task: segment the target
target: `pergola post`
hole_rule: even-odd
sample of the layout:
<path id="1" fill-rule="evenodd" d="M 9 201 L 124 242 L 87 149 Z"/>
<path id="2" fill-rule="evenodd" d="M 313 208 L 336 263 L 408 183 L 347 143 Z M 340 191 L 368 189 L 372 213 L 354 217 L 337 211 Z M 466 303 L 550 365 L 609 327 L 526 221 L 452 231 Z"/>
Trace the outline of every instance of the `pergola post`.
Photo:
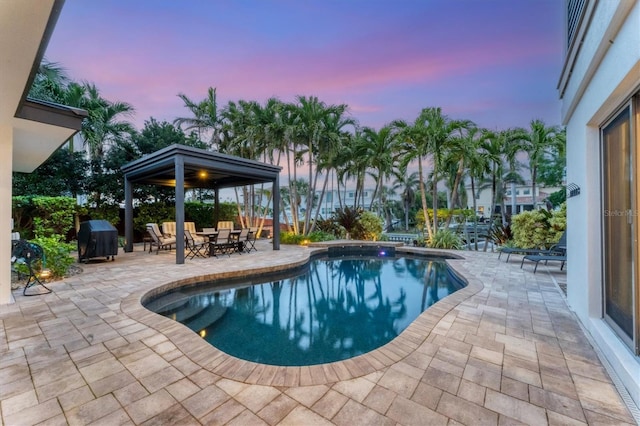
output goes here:
<path id="1" fill-rule="evenodd" d="M 213 219 L 214 221 L 213 226 L 217 228 L 217 224 L 219 220 L 220 215 L 219 212 L 220 207 L 219 198 L 219 189 L 216 187 L 214 190 L 214 212 Z"/>
<path id="2" fill-rule="evenodd" d="M 280 209 L 280 196 L 279 179 L 279 175 L 276 175 L 273 185 L 272 191 L 273 195 L 273 240 L 272 242 L 273 246 L 273 250 L 280 250 L 280 224 L 279 220 L 280 214 L 279 207 Z"/>
<path id="3" fill-rule="evenodd" d="M 124 252 L 133 252 L 133 193 L 132 184 L 129 179 L 125 178 L 124 186 L 125 198 L 125 243 Z"/>
<path id="4" fill-rule="evenodd" d="M 184 264 L 185 260 L 185 249 L 184 226 L 185 219 L 184 206 L 184 157 L 178 154 L 175 158 L 175 207 L 176 229 L 176 264 Z"/>

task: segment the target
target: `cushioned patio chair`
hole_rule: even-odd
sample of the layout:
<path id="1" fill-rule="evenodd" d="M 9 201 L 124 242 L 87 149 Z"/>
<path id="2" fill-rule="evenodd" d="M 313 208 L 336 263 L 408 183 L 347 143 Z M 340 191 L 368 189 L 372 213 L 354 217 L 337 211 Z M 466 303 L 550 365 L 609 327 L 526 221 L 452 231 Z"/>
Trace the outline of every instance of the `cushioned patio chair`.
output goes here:
<path id="1" fill-rule="evenodd" d="M 506 262 L 508 262 L 511 254 L 536 255 L 552 255 L 557 254 L 557 249 L 558 247 L 566 249 L 566 229 L 562 235 L 559 241 L 550 248 L 549 249 L 533 248 L 525 248 L 509 247 L 505 247 L 500 250 L 498 258 L 500 259 L 502 254 L 505 253 L 507 254 Z"/>
<path id="2" fill-rule="evenodd" d="M 146 226 L 148 233 L 152 240 L 150 244 L 149 253 L 151 253 L 154 245 L 156 246 L 156 253 L 157 255 L 160 249 L 165 249 L 172 250 L 172 245 L 176 243 L 175 237 L 164 237 L 156 223 L 148 223 Z"/>
<path id="3" fill-rule="evenodd" d="M 161 226 L 162 228 L 162 236 L 166 238 L 169 237 L 176 237 L 176 222 L 163 222 Z"/>

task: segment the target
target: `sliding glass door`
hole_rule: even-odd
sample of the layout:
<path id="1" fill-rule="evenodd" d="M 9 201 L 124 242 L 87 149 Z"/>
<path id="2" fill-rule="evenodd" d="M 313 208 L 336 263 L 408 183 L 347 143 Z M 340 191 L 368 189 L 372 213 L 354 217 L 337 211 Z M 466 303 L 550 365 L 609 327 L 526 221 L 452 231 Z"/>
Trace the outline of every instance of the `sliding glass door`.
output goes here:
<path id="1" fill-rule="evenodd" d="M 636 204 L 638 195 L 636 173 L 637 140 L 635 126 L 635 107 L 630 103 L 602 128 L 602 157 L 603 247 L 603 289 L 605 318 L 623 340 L 637 353 L 638 345 L 637 270 L 638 266 L 637 235 L 637 209 Z"/>

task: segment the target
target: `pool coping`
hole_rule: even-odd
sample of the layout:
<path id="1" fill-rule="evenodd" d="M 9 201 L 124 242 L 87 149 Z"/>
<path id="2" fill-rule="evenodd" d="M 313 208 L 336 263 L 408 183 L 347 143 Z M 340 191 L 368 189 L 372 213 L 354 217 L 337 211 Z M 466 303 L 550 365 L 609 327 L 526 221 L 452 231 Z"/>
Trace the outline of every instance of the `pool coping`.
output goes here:
<path id="1" fill-rule="evenodd" d="M 154 288 L 133 293 L 122 300 L 120 309 L 131 318 L 163 334 L 181 350 L 191 361 L 210 372 L 224 378 L 250 384 L 288 387 L 331 384 L 340 381 L 354 379 L 389 367 L 415 352 L 429 337 L 442 319 L 461 303 L 481 291 L 484 287 L 481 281 L 473 276 L 464 266 L 465 257 L 461 254 L 454 254 L 448 251 L 403 246 L 402 244 L 382 242 L 369 243 L 346 241 L 337 241 L 326 244 L 310 245 L 307 253 L 301 260 L 265 267 L 190 276 L 183 279 L 158 283 Z M 442 256 L 455 274 L 466 282 L 466 286 L 429 307 L 392 341 L 367 353 L 345 360 L 307 366 L 274 366 L 240 359 L 226 353 L 209 344 L 196 333 L 184 325 L 149 310 L 141 303 L 156 295 L 184 286 L 192 285 L 203 280 L 215 280 L 282 271 L 304 265 L 313 255 L 326 251 L 328 246 L 336 245 L 357 246 L 394 246 L 399 253 Z"/>

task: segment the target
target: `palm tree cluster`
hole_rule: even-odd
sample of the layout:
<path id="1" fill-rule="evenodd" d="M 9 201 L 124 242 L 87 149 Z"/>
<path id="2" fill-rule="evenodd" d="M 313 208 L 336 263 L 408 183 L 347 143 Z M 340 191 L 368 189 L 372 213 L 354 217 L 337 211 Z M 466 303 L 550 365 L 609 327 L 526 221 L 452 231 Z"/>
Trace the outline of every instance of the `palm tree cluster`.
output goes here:
<path id="1" fill-rule="evenodd" d="M 425 218 L 425 237 L 432 238 L 439 227 L 437 211 L 439 188 L 446 187 L 448 209 L 467 208 L 466 185 L 470 184 L 474 213 L 477 193 L 486 188 L 491 190 L 492 212 L 503 202 L 506 186 L 521 181 L 518 153 L 527 153 L 533 196 L 542 165 L 564 154 L 565 131 L 556 126 L 547 126 L 540 120 L 532 120 L 530 129 L 513 129 L 495 131 L 479 128 L 472 121 L 451 119 L 437 107 L 424 108 L 414 121 L 395 120 L 377 130 L 360 124 L 350 115 L 347 104 L 329 105 L 314 96 L 298 96 L 290 104 L 273 97 L 262 104 L 255 101 L 231 101 L 219 108 L 215 88 L 209 88 L 203 101 L 194 101 L 182 93 L 178 95 L 189 112 L 188 116 L 176 118 L 172 123 L 158 123 L 152 118 L 145 124 L 181 140 L 224 153 L 284 166 L 288 184 L 281 191 L 283 221 L 296 234 L 307 235 L 314 231 L 331 179 L 336 178 L 338 208 L 347 207 L 346 187 L 350 187 L 349 207 L 374 211 L 391 223 L 391 198 L 399 193 L 401 201 L 399 208 L 404 214 L 405 229 L 409 230 L 410 214 L 419 195 L 420 214 Z M 59 65 L 43 62 L 29 96 L 86 109 L 89 113 L 83 124 L 81 135 L 88 149 L 92 175 L 98 176 L 108 171 L 110 154 L 116 153 L 129 161 L 144 153 L 140 146 L 145 132 L 138 133 L 127 120 L 134 108 L 126 102 L 111 102 L 104 99 L 94 84 L 70 82 Z M 236 191 L 241 226 L 258 226 L 267 214 L 272 195 L 270 189 L 249 187 Z M 365 181 L 375 183 L 370 202 L 365 206 Z M 101 198 L 99 189 L 89 188 L 97 205 Z M 444 225 L 452 219 L 449 214 Z"/>
<path id="2" fill-rule="evenodd" d="M 479 128 L 470 120 L 454 120 L 443 114 L 440 107 L 424 108 L 413 122 L 395 120 L 378 130 L 361 126 L 349 115 L 347 105 L 328 105 L 315 97 L 298 96 L 294 103 L 286 103 L 272 97 L 263 104 L 253 101 L 230 102 L 218 112 L 214 89 L 210 88 L 208 97 L 197 103 L 179 94 L 194 117 L 178 118 L 173 123 L 215 136 L 216 145 L 212 147 L 226 153 L 276 164 L 285 164 L 289 185 L 282 190 L 284 220 L 294 233 L 306 235 L 314 230 L 331 176 L 336 176 L 339 209 L 347 206 L 343 196 L 348 181 L 354 187 L 353 208 L 375 210 L 389 222 L 389 195 L 400 190 L 406 230 L 410 221 L 409 212 L 415 200 L 417 186 L 423 216 L 431 219 L 425 223 L 425 234 L 431 239 L 439 227 L 438 215 L 428 213 L 438 210 L 438 189 L 443 182 L 448 192 L 448 209 L 467 208 L 465 184 L 470 182 L 474 212 L 477 193 L 486 188 L 491 189 L 492 213 L 500 203 L 504 222 L 504 196 L 507 183 L 521 183 L 519 153 L 528 153 L 532 190 L 535 195 L 537 169 L 553 155 L 564 155 L 564 131 L 556 126 L 547 126 L 540 120 L 532 121 L 530 130 L 520 128 L 496 131 Z M 365 206 L 364 188 L 366 178 L 376 182 L 370 204 Z M 255 200 L 250 194 L 245 194 L 244 200 Z M 448 215 L 445 226 L 449 225 L 452 216 Z M 253 211 L 247 205 L 244 212 Z M 288 206 L 292 217 L 287 217 Z"/>

